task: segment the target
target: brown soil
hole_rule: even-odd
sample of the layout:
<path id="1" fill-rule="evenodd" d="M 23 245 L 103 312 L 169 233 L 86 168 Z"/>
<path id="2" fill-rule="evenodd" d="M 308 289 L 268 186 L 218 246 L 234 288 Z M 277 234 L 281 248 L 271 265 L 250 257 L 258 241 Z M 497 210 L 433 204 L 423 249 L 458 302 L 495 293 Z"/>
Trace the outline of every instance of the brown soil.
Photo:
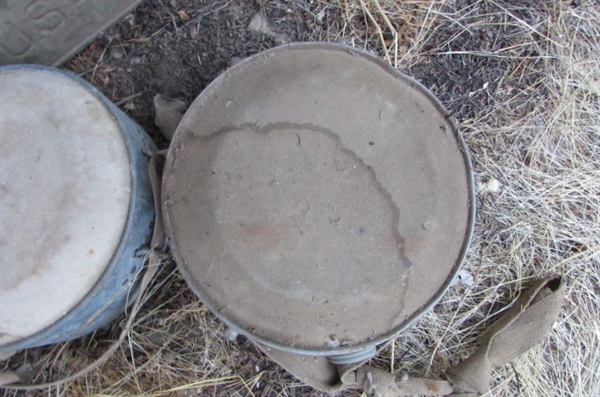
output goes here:
<path id="1" fill-rule="evenodd" d="M 233 62 L 279 44 L 292 41 L 326 41 L 341 22 L 339 9 L 328 10 L 326 6 L 316 2 L 291 2 L 283 0 L 260 2 L 249 0 L 183 0 L 179 1 L 161 0 L 147 0 L 121 22 L 103 34 L 78 56 L 64 67 L 78 74 L 93 84 L 122 108 L 165 148 L 166 144 L 159 135 L 153 121 L 153 96 L 159 94 L 183 100 L 188 104 L 217 76 Z M 248 30 L 248 25 L 255 14 L 261 14 L 267 20 L 275 35 Z M 316 16 L 322 9 L 327 11 L 317 20 Z"/>
<path id="2" fill-rule="evenodd" d="M 295 41 L 339 41 L 344 35 L 344 17 L 339 9 L 317 1 L 188 0 L 146 0 L 130 15 L 103 34 L 78 56 L 64 66 L 87 79 L 123 109 L 165 147 L 153 123 L 153 95 L 160 94 L 183 100 L 189 104 L 209 83 L 233 62 L 277 45 Z M 428 87 L 458 120 L 473 117 L 482 106 L 508 99 L 494 95 L 508 69 L 515 68 L 515 58 L 535 58 L 541 56 L 529 46 L 517 46 L 526 38 L 519 27 L 505 24 L 505 17 L 492 3 L 483 3 L 475 13 L 465 12 L 463 22 L 478 21 L 478 27 L 460 32 L 454 22 L 441 23 L 423 46 L 419 63 L 407 67 L 405 71 Z M 528 95 L 521 100 L 525 106 L 515 106 L 520 114 L 527 114 L 536 101 L 526 101 L 532 96 L 542 97 L 544 87 L 536 86 L 539 76 L 527 72 L 519 82 L 528 88 Z M 373 52 L 381 50 L 376 35 L 364 17 L 353 17 L 354 29 L 364 28 L 363 47 Z M 250 30 L 248 26 L 256 14 L 263 16 L 275 35 L 270 35 Z M 535 21 L 537 10 L 526 6 L 527 2 L 523 0 L 523 7 L 517 7 L 516 17 L 526 21 Z M 512 46 L 516 47 L 508 54 L 500 51 L 496 57 L 473 55 L 478 52 L 494 52 Z M 406 31 L 404 39 L 410 41 L 415 32 L 397 23 L 397 31 Z M 466 0 L 461 0 L 455 9 L 468 9 Z M 439 56 L 440 51 L 451 53 L 447 56 Z M 383 38 L 391 37 L 384 31 Z M 515 95 L 508 90 L 506 95 Z"/>

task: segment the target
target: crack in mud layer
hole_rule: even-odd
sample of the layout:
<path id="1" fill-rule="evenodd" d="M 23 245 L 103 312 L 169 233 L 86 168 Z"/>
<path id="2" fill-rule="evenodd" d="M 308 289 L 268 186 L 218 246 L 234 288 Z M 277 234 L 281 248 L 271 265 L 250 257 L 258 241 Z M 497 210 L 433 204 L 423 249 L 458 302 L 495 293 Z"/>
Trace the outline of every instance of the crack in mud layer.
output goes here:
<path id="1" fill-rule="evenodd" d="M 262 127 L 252 123 L 245 123 L 237 127 L 227 127 L 221 130 L 215 132 L 206 137 L 198 136 L 197 138 L 207 142 L 213 137 L 242 130 L 250 130 L 259 135 L 267 135 L 273 133 L 292 133 L 296 136 L 298 146 L 302 146 L 302 141 L 300 133 L 309 133 L 313 132 L 322 134 L 333 142 L 337 150 L 349 158 L 353 168 L 366 173 L 372 183 L 389 204 L 392 217 L 392 233 L 399 249 L 401 262 L 408 267 L 412 266 L 410 260 L 404 256 L 404 248 L 405 242 L 398 232 L 399 228 L 400 211 L 396 203 L 389 192 L 379 181 L 376 174 L 371 166 L 366 165 L 362 159 L 354 152 L 343 145 L 339 136 L 332 131 L 325 128 L 308 123 L 299 123 L 279 122 L 268 124 Z M 346 171 L 345 165 L 340 160 L 334 159 L 335 166 L 337 171 Z"/>

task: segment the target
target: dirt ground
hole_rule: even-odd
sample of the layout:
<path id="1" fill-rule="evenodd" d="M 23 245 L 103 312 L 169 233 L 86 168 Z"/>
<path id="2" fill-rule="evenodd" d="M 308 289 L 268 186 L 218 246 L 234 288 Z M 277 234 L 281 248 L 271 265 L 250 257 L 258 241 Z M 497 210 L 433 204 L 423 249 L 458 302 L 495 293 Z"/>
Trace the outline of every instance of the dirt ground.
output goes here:
<path id="1" fill-rule="evenodd" d="M 102 90 L 108 97 L 123 108 L 155 138 L 160 140 L 153 122 L 154 109 L 152 99 L 157 93 L 189 103 L 216 77 L 229 67 L 231 63 L 277 45 L 295 41 L 329 41 L 339 29 L 338 25 L 342 23 L 340 12 L 337 8 L 328 9 L 324 3 L 279 1 L 259 2 L 243 0 L 223 1 L 196 0 L 174 1 L 149 0 L 144 2 L 122 22 L 107 31 L 77 57 L 64 67 L 80 75 Z M 274 34 L 249 30 L 250 21 L 258 14 L 268 21 Z"/>
<path id="2" fill-rule="evenodd" d="M 180 0 L 176 1 L 146 0 L 122 22 L 107 31 L 64 67 L 88 80 L 124 109 L 156 139 L 160 140 L 153 122 L 153 96 L 158 93 L 190 103 L 213 79 L 229 67 L 231 63 L 277 45 L 298 41 L 332 41 L 361 46 L 375 53 L 381 52 L 376 33 L 364 17 L 356 17 L 350 22 L 363 34 L 362 43 L 344 41 L 346 20 L 340 8 L 321 1 L 252 1 L 236 0 L 224 1 Z M 518 27 L 507 27 L 502 24 L 501 15 L 490 13 L 475 31 L 456 32 L 452 24 L 438 28 L 435 35 L 423 45 L 421 58 L 418 63 L 410 65 L 404 70 L 428 87 L 459 120 L 474 116 L 483 103 L 489 106 L 491 98 L 485 93 L 496 88 L 493 83 L 482 90 L 486 82 L 499 82 L 507 68 L 514 60 L 510 58 L 480 58 L 470 55 L 448 57 L 428 56 L 430 52 L 442 47 L 451 39 L 455 51 L 480 49 L 490 51 L 511 46 L 518 33 Z M 268 22 L 272 34 L 249 29 L 250 21 L 258 14 Z M 407 42 L 416 34 L 415 29 L 397 22 L 395 27 Z M 513 50 L 513 57 L 537 56 L 528 47 Z M 535 11 L 522 7 L 520 18 L 531 19 Z M 523 75 L 523 84 L 527 85 L 536 80 L 536 75 Z M 454 6 L 460 9 L 467 6 L 470 1 L 460 1 Z M 383 31 L 383 37 L 392 40 L 392 33 Z M 519 113 L 528 113 L 528 107 L 519 107 Z"/>
<path id="3" fill-rule="evenodd" d="M 213 79 L 238 60 L 287 42 L 302 41 L 342 42 L 377 54 L 430 89 L 458 121 L 471 153 L 477 185 L 478 215 L 474 238 L 465 266 L 475 284 L 454 287 L 431 313 L 372 360 L 373 364 L 390 370 L 433 375 L 462 358 L 475 346 L 477 335 L 534 275 L 565 273 L 570 284 L 566 304 L 554 336 L 521 361 L 494 372 L 490 396 L 592 396 L 600 394 L 599 290 L 600 198 L 600 130 L 598 43 L 600 4 L 593 1 L 530 2 L 526 0 L 505 1 L 423 1 L 395 2 L 351 0 L 145 0 L 137 9 L 107 31 L 63 67 L 92 83 L 145 129 L 162 149 L 169 146 L 154 124 L 153 97 L 158 93 L 190 103 Z M 76 382 L 41 391 L 3 391 L 6 396 L 146 395 L 161 396 L 323 396 L 269 361 L 249 340 L 241 336 L 230 342 L 224 338 L 225 328 L 194 296 L 171 263 L 167 263 L 159 272 L 126 343 L 104 366 Z M 68 343 L 20 352 L 4 365 L 14 370 L 29 362 L 30 381 L 38 383 L 63 377 L 92 362 L 119 335 L 124 316 L 94 334 Z M 357 397 L 362 393 L 348 390 L 342 396 Z M 261 19 L 269 27 L 256 28 Z"/>

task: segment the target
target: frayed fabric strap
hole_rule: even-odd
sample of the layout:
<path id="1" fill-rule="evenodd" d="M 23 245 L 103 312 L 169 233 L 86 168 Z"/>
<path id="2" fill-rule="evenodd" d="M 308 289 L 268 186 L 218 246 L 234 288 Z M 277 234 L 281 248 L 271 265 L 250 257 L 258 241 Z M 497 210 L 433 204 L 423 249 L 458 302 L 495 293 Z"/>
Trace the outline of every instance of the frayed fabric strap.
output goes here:
<path id="1" fill-rule="evenodd" d="M 481 336 L 479 346 L 471 356 L 462 362 L 446 371 L 444 379 L 411 377 L 404 374 L 397 375 L 359 363 L 352 365 L 337 366 L 333 364 L 325 357 L 304 356 L 267 347 L 261 346 L 266 355 L 307 384 L 317 389 L 331 393 L 353 388 L 362 389 L 370 396 L 389 397 L 412 395 L 446 395 L 456 397 L 474 397 L 488 392 L 492 369 L 505 365 L 538 343 L 549 333 L 561 307 L 563 296 L 562 279 L 559 275 L 540 280 L 520 296 L 508 311 Z"/>
<path id="2" fill-rule="evenodd" d="M 475 352 L 467 359 L 447 371 L 448 378 L 454 383 L 455 387 L 463 391 L 482 394 L 488 391 L 492 369 L 505 365 L 541 341 L 550 331 L 558 315 L 563 300 L 562 281 L 559 276 L 542 280 L 520 296 L 510 309 L 481 336 L 479 346 Z"/>

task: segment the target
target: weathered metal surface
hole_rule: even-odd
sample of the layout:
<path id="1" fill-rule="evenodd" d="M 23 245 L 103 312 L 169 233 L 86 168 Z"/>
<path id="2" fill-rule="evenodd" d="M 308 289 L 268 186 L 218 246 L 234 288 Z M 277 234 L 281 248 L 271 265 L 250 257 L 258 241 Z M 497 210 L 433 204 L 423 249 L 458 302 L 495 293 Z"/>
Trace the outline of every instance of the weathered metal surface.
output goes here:
<path id="1" fill-rule="evenodd" d="M 375 345 L 400 332 L 437 303 L 459 270 L 470 239 L 474 212 L 472 176 L 467 151 L 458 130 L 438 101 L 420 84 L 374 56 L 351 47 L 322 43 L 282 46 L 251 57 L 228 70 L 203 91 L 184 116 L 174 136 L 165 167 L 163 193 L 165 224 L 173 255 L 189 285 L 208 306 L 237 331 L 268 346 L 303 354 L 332 356 L 357 352 L 358 361 Z"/>
<path id="2" fill-rule="evenodd" d="M 51 0 L 0 0 L 0 65 L 27 63 L 58 66 L 64 63 L 90 42 L 100 33 L 139 4 L 142 0 Z"/>
<path id="3" fill-rule="evenodd" d="M 128 302 L 133 302 L 140 287 L 136 277 L 144 262 L 143 251 L 148 248 L 155 216 L 152 194 L 148 173 L 148 155 L 157 149 L 145 132 L 97 90 L 86 82 L 68 73 L 37 65 L 0 66 L 0 275 L 0 354 L 74 339 L 101 327 L 121 313 Z"/>

